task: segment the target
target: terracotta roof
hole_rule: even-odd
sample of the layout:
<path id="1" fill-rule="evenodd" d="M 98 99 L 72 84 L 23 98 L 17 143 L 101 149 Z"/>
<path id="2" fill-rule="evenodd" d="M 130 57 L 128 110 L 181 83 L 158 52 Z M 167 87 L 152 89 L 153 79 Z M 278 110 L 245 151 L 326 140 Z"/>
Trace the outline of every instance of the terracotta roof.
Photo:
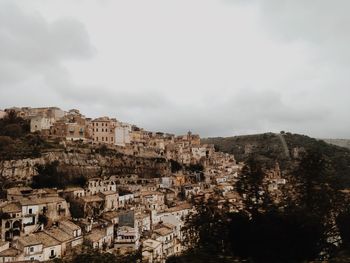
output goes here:
<path id="1" fill-rule="evenodd" d="M 170 234 L 173 233 L 173 230 L 168 228 L 169 227 L 162 227 L 153 231 L 155 232 L 155 233 L 162 236 L 165 236 Z"/>
<path id="2" fill-rule="evenodd" d="M 23 199 L 18 202 L 22 203 L 20 204 L 25 206 L 30 205 L 37 205 L 49 203 L 62 202 L 66 200 L 62 198 L 57 196 L 52 196 L 50 197 L 46 197 L 30 199 Z"/>
<path id="3" fill-rule="evenodd" d="M 102 214 L 102 217 L 105 219 L 110 220 L 116 218 L 120 217 L 119 216 L 119 213 L 115 211 L 110 211 L 112 212 L 106 212 Z"/>
<path id="4" fill-rule="evenodd" d="M 82 229 L 79 226 L 72 222 L 68 220 L 64 220 L 59 222 L 60 226 L 61 226 L 65 228 L 67 228 L 72 231 Z"/>
<path id="5" fill-rule="evenodd" d="M 51 236 L 44 232 L 39 232 L 34 235 L 37 235 L 39 239 L 42 243 L 44 247 L 48 247 L 60 245 L 61 243 L 57 240 L 52 237 Z"/>
<path id="6" fill-rule="evenodd" d="M 84 189 L 80 187 L 69 187 L 65 189 L 64 192 L 68 192 L 79 191 L 84 191 Z"/>
<path id="7" fill-rule="evenodd" d="M 185 203 L 178 205 L 174 207 L 169 208 L 165 211 L 170 212 L 174 212 L 184 210 L 193 208 L 192 207 L 192 205 L 188 203 Z"/>
<path id="8" fill-rule="evenodd" d="M 14 257 L 20 254 L 22 252 L 20 251 L 15 248 L 11 247 L 12 248 L 9 248 L 1 252 L 0 253 L 0 257 Z"/>
<path id="9" fill-rule="evenodd" d="M 119 194 L 117 192 L 113 191 L 107 191 L 99 193 L 102 195 L 106 195 L 104 196 L 108 195 L 112 195 Z"/>
<path id="10" fill-rule="evenodd" d="M 34 234 L 30 234 L 30 235 L 20 237 L 18 240 L 22 245 L 23 243 L 23 246 L 30 246 L 42 244 L 41 240 L 39 240 L 38 236 Z"/>
<path id="11" fill-rule="evenodd" d="M 60 242 L 66 242 L 74 238 L 73 236 L 68 234 L 62 230 L 58 228 L 51 228 L 53 229 L 46 230 L 45 233 L 52 237 Z"/>
<path id="12" fill-rule="evenodd" d="M 148 250 L 148 248 L 155 249 L 159 246 L 161 246 L 161 242 L 158 241 L 153 239 L 147 239 L 142 242 L 143 248 L 143 250 Z"/>
<path id="13" fill-rule="evenodd" d="M 93 242 L 97 242 L 103 238 L 104 236 L 105 238 L 105 231 L 104 231 L 101 229 L 93 229 L 90 234 L 89 234 L 85 237 Z"/>
<path id="14" fill-rule="evenodd" d="M 88 203 L 89 202 L 102 202 L 103 200 L 100 196 L 96 195 L 91 195 L 93 196 L 85 196 L 80 198 L 83 200 L 83 201 Z"/>
<path id="15" fill-rule="evenodd" d="M 9 203 L 5 205 L 1 208 L 2 212 L 7 213 L 12 213 L 21 212 L 22 210 L 21 205 L 17 202 L 11 202 L 13 203 Z"/>

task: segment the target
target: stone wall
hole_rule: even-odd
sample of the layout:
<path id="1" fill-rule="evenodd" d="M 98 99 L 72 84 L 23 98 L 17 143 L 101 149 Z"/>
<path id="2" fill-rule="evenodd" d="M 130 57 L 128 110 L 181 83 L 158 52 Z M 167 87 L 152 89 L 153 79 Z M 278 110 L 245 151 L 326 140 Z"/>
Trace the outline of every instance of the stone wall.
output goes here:
<path id="1" fill-rule="evenodd" d="M 163 158 L 150 158 L 119 154 L 105 156 L 95 153 L 77 153 L 55 152 L 48 152 L 42 154 L 41 158 L 0 161 L 0 177 L 9 181 L 25 181 L 30 182 L 33 176 L 37 175 L 35 167 L 38 163 L 42 165 L 48 163 L 58 160 L 60 164 L 59 168 L 63 171 L 78 176 L 82 175 L 88 178 L 94 177 L 124 174 L 136 174 L 144 178 L 148 178 L 164 176 L 168 175 L 170 172 L 170 164 Z"/>

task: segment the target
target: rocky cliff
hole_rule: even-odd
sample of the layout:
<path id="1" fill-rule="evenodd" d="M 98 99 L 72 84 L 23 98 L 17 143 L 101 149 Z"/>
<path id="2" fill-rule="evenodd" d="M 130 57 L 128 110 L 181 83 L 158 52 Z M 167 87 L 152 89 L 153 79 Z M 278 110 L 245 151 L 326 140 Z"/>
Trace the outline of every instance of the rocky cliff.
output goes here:
<path id="1" fill-rule="evenodd" d="M 15 160 L 6 160 L 0 161 L 0 176 L 7 181 L 23 181 L 30 182 L 33 176 L 37 174 L 35 167 L 38 164 L 46 164 L 58 160 L 60 169 L 73 175 L 81 176 L 82 175 L 88 178 L 105 175 L 132 174 L 136 174 L 144 178 L 161 177 L 159 176 L 167 175 L 170 171 L 170 163 L 162 158 L 150 158 L 133 156 L 120 154 L 110 155 L 104 156 L 97 153 L 69 153 L 62 151 L 54 151 L 43 153 L 40 158 L 31 158 Z"/>

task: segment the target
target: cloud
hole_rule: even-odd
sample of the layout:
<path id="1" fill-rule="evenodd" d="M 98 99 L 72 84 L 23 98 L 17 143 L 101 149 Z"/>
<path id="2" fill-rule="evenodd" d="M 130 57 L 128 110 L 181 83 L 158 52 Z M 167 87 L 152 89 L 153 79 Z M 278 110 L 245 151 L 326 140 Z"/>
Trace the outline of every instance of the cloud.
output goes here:
<path id="1" fill-rule="evenodd" d="M 56 105 L 65 109 L 78 108 L 88 116 L 95 117 L 103 115 L 113 116 L 151 130 L 159 130 L 176 133 L 183 133 L 191 130 L 205 136 L 226 136 L 237 134 L 284 130 L 303 133 L 318 137 L 349 137 L 350 124 L 346 121 L 350 110 L 348 100 L 350 96 L 349 51 L 349 18 L 346 12 L 350 4 L 344 0 L 333 2 L 325 0 L 316 1 L 286 0 L 199 0 L 189 1 L 183 0 L 167 2 L 162 0 L 138 1 L 105 0 L 102 4 L 99 0 L 81 1 L 42 0 L 18 1 L 0 1 L 0 100 L 1 108 L 16 105 L 35 106 Z"/>
<path id="2" fill-rule="evenodd" d="M 72 85 L 70 77 L 65 68 L 63 62 L 69 60 L 90 58 L 96 52 L 90 41 L 86 30 L 83 24 L 71 18 L 64 18 L 51 22 L 46 21 L 38 12 L 27 13 L 22 10 L 12 1 L 0 1 L 0 103 L 5 106 L 12 106 L 11 103 L 16 105 L 20 101 L 27 101 L 26 105 L 35 102 L 41 105 L 45 104 L 54 103 L 54 101 L 47 101 L 41 96 L 47 94 L 46 99 L 55 98 L 54 93 L 61 88 L 50 84 L 55 83 L 63 86 Z M 11 94 L 18 94 L 14 96 L 8 96 Z M 19 97 L 25 96 L 26 100 Z M 40 92 L 37 92 L 39 87 Z"/>

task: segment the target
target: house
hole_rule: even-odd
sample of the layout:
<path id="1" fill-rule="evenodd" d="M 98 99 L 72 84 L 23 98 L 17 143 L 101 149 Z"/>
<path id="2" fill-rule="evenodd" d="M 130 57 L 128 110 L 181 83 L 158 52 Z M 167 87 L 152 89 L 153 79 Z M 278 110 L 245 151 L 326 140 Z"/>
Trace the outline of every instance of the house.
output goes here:
<path id="1" fill-rule="evenodd" d="M 0 119 L 3 119 L 7 114 L 5 111 L 1 110 L 0 111 Z"/>
<path id="2" fill-rule="evenodd" d="M 177 217 L 178 219 L 183 221 L 189 214 L 193 209 L 192 205 L 190 203 L 184 202 L 185 203 L 180 203 L 177 205 L 173 207 L 166 209 L 163 214 L 164 216 L 169 215 L 173 215 Z"/>
<path id="3" fill-rule="evenodd" d="M 98 193 L 109 191 L 114 191 L 115 193 L 117 189 L 116 184 L 112 179 L 92 178 L 88 180 L 87 185 L 86 195 L 94 195 Z"/>
<path id="4" fill-rule="evenodd" d="M 104 203 L 104 211 L 112 211 L 118 209 L 119 201 L 119 194 L 114 191 L 106 191 L 98 194 L 102 199 L 103 197 Z"/>
<path id="5" fill-rule="evenodd" d="M 93 249 L 104 250 L 113 246 L 114 234 L 114 228 L 112 224 L 106 224 L 92 229 L 90 233 L 89 234 L 85 236 L 85 238 L 90 244 Z"/>
<path id="6" fill-rule="evenodd" d="M 3 245 L 2 241 L 0 241 L 0 263 L 11 262 L 17 262 L 17 259 L 21 253 L 21 251 L 13 247 L 9 247 L 9 243 L 7 242 L 6 241 L 6 245 Z"/>
<path id="7" fill-rule="evenodd" d="M 140 243 L 139 239 L 140 239 L 138 228 L 127 226 L 121 226 L 123 227 L 118 227 L 117 234 L 117 235 L 114 241 L 114 247 L 120 250 L 124 250 L 131 251 L 137 250 L 139 247 Z"/>
<path id="8" fill-rule="evenodd" d="M 142 242 L 142 262 L 153 263 L 159 263 L 164 262 L 162 251 L 162 243 L 159 241 L 152 239 L 147 239 Z"/>
<path id="9" fill-rule="evenodd" d="M 66 232 L 68 234 L 74 237 L 74 239 L 72 242 L 72 247 L 74 247 L 80 244 L 81 244 L 82 240 L 81 239 L 82 235 L 82 231 L 81 227 L 68 220 L 63 220 L 59 222 L 59 228 Z"/>
<path id="10" fill-rule="evenodd" d="M 185 225 L 183 220 L 181 220 L 174 215 L 167 215 L 163 217 L 162 218 L 162 223 L 173 228 L 174 233 L 174 237 L 176 238 L 174 245 L 174 252 L 175 254 L 179 254 L 183 251 L 183 247 L 181 243 L 182 240 L 183 242 L 182 229 L 184 226 Z"/>
<path id="11" fill-rule="evenodd" d="M 225 176 L 219 176 L 221 177 L 216 177 L 215 180 L 217 184 L 222 184 L 227 182 L 227 177 Z"/>
<path id="12" fill-rule="evenodd" d="M 83 243 L 83 237 L 81 228 L 77 225 L 72 222 L 67 220 L 64 220 L 59 222 L 58 227 L 53 227 L 49 229 L 44 231 L 47 234 L 61 243 L 62 247 L 62 255 L 64 255 L 73 248 Z"/>
<path id="13" fill-rule="evenodd" d="M 110 212 L 105 212 L 102 214 L 102 218 L 110 222 L 114 225 L 117 225 L 119 222 L 119 213 L 115 211 L 108 211 Z"/>
<path id="14" fill-rule="evenodd" d="M 111 119 L 107 117 L 102 117 L 92 120 L 92 127 L 93 135 L 92 133 L 93 142 L 97 144 L 101 144 L 101 143 L 114 145 L 115 144 L 116 136 L 115 129 L 117 125 L 117 123 L 116 119 Z"/>
<path id="15" fill-rule="evenodd" d="M 182 187 L 182 191 L 185 197 L 188 198 L 192 198 L 190 197 L 194 196 L 198 195 L 201 191 L 201 187 L 198 185 L 192 184 L 194 185 L 186 185 Z"/>
<path id="16" fill-rule="evenodd" d="M 151 230 L 151 217 L 150 213 L 146 212 L 140 212 L 135 214 L 135 224 L 138 228 L 140 233 Z"/>
<path id="17" fill-rule="evenodd" d="M 67 252 L 68 249 L 69 251 L 72 247 L 71 245 L 73 237 L 61 229 L 57 227 L 53 227 L 53 228 L 44 231 L 45 233 L 56 240 L 61 244 L 62 248 L 62 249 L 61 253 L 63 257 Z"/>
<path id="18" fill-rule="evenodd" d="M 160 188 L 171 188 L 173 185 L 173 178 L 171 177 L 163 177 L 159 180 L 161 180 L 160 184 Z"/>
<path id="19" fill-rule="evenodd" d="M 141 192 L 140 199 L 141 197 L 141 203 L 145 205 L 147 209 L 159 211 L 164 209 L 165 207 L 164 198 L 164 194 L 160 192 L 154 191 L 143 191 L 145 192 Z"/>
<path id="20" fill-rule="evenodd" d="M 127 194 L 122 194 L 124 195 L 120 194 L 119 197 L 119 207 L 125 207 L 133 203 L 134 201 L 134 195 L 133 193 L 129 193 Z"/>
<path id="21" fill-rule="evenodd" d="M 10 203 L 5 203 L 1 208 L 0 206 L 0 210 L 3 216 L 2 215 L 1 222 L 1 240 L 8 241 L 10 241 L 20 236 L 21 235 L 23 226 L 22 225 L 22 209 L 21 205 L 17 202 L 8 202 Z"/>
<path id="22" fill-rule="evenodd" d="M 57 221 L 61 219 L 69 217 L 70 215 L 68 204 L 66 200 L 60 197 L 56 196 L 46 196 L 48 197 L 30 198 L 26 198 L 19 201 L 22 206 L 22 213 L 24 217 L 32 217 L 33 220 L 25 220 L 29 222 L 35 223 L 34 217 L 38 217 L 40 213 L 45 216 L 52 221 Z"/>
<path id="23" fill-rule="evenodd" d="M 42 116 L 35 116 L 30 119 L 30 132 L 34 133 L 33 132 L 45 130 L 49 130 L 53 125 L 55 121 L 53 118 L 50 118 Z"/>
<path id="24" fill-rule="evenodd" d="M 70 198 L 74 198 L 81 197 L 85 196 L 85 190 L 83 188 L 79 187 L 67 187 L 67 188 L 63 190 L 63 196 L 69 196 Z"/>
<path id="25" fill-rule="evenodd" d="M 26 187 L 22 186 L 24 187 L 13 187 L 6 190 L 7 194 L 7 200 L 11 201 L 14 200 L 19 200 L 29 196 L 33 194 L 33 189 L 30 187 Z"/>
<path id="26" fill-rule="evenodd" d="M 47 261 L 57 258 L 61 257 L 61 250 L 62 246 L 61 246 L 60 242 L 50 236 L 44 232 L 37 232 L 37 233 L 24 236 L 20 237 L 14 245 L 14 247 L 22 252 L 17 258 L 18 262 L 20 260 L 26 261 L 30 260 Z"/>
<path id="27" fill-rule="evenodd" d="M 168 224 L 160 224 L 156 226 L 155 225 L 155 230 L 153 230 L 153 236 L 152 234 L 153 239 L 154 239 L 162 243 L 163 257 L 165 258 L 171 256 L 175 254 L 175 249 L 174 251 L 175 245 L 175 236 L 174 227 L 173 227 Z"/>

